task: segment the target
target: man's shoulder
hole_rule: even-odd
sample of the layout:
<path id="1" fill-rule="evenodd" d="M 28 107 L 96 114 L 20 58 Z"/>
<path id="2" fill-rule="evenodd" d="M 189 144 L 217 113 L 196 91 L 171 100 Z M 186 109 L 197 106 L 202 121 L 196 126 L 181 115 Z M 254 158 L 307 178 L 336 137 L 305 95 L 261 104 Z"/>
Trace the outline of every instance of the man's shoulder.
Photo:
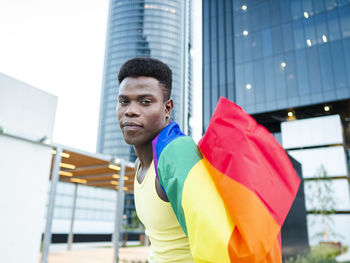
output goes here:
<path id="1" fill-rule="evenodd" d="M 178 151 L 191 150 L 195 150 L 198 148 L 196 144 L 193 139 L 189 136 L 185 135 L 181 130 L 179 126 L 176 122 L 171 122 L 168 126 L 161 131 L 152 142 L 153 148 L 153 153 L 158 159 L 162 153 L 163 154 L 164 150 Z"/>
<path id="2" fill-rule="evenodd" d="M 175 155 L 185 157 L 189 157 L 193 158 L 194 156 L 197 158 L 201 158 L 201 155 L 198 147 L 192 137 L 185 135 L 184 136 L 180 136 L 170 142 L 164 149 L 164 153 L 168 155 L 169 154 L 173 156 Z"/>
<path id="3" fill-rule="evenodd" d="M 173 143 L 178 146 L 187 147 L 197 147 L 197 145 L 193 139 L 193 138 L 187 135 L 183 135 L 178 137 L 171 142 L 169 144 Z"/>

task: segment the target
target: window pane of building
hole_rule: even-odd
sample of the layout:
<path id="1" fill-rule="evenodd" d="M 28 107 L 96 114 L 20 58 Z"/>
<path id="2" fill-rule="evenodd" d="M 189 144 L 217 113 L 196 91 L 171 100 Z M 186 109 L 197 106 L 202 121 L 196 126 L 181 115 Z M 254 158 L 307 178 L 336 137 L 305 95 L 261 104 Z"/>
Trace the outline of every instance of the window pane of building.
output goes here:
<path id="1" fill-rule="evenodd" d="M 333 60 L 333 68 L 337 75 L 336 76 L 335 81 L 335 85 L 337 89 L 343 89 L 348 87 L 346 72 L 346 68 L 345 65 L 343 48 L 342 41 L 336 41 L 332 43 L 331 44 L 331 52 Z"/>
<path id="2" fill-rule="evenodd" d="M 340 37 L 340 33 L 339 22 L 337 14 L 337 10 L 334 10 L 330 12 L 327 12 L 327 17 L 329 32 L 330 40 L 333 41 L 338 40 Z"/>
<path id="3" fill-rule="evenodd" d="M 350 37 L 350 5 L 348 6 L 343 8 L 339 10 L 340 22 L 341 23 L 342 35 L 344 38 L 349 37 Z"/>
<path id="4" fill-rule="evenodd" d="M 335 89 L 334 88 L 333 69 L 333 67 L 329 44 L 326 44 L 319 46 L 319 51 L 320 63 L 321 73 L 323 88 L 324 91 L 331 90 Z"/>

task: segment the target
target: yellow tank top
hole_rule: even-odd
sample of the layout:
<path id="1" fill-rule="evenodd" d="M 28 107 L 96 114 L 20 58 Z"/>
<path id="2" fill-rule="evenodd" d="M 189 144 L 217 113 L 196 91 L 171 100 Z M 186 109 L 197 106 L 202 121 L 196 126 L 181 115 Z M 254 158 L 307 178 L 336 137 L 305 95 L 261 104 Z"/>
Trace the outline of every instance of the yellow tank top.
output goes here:
<path id="1" fill-rule="evenodd" d="M 137 172 L 134 182 L 134 195 L 136 211 L 139 218 L 144 225 L 146 230 L 146 235 L 150 237 L 152 253 L 149 260 L 156 263 L 161 262 L 193 262 L 188 239 L 180 225 L 169 202 L 166 202 L 160 199 L 157 193 L 155 184 L 156 176 L 153 161 L 148 171 L 141 184 L 137 181 Z"/>

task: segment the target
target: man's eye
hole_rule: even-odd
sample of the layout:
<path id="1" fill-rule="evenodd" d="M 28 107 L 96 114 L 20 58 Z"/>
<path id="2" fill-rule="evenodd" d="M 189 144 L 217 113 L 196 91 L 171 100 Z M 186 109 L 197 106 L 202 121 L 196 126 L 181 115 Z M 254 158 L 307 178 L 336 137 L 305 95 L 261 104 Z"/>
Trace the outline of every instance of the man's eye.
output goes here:
<path id="1" fill-rule="evenodd" d="M 152 102 L 149 100 L 142 100 L 141 103 L 143 105 L 148 105 Z"/>
<path id="2" fill-rule="evenodd" d="M 119 102 L 119 104 L 124 105 L 125 105 L 129 102 L 128 101 L 124 99 L 120 99 Z"/>

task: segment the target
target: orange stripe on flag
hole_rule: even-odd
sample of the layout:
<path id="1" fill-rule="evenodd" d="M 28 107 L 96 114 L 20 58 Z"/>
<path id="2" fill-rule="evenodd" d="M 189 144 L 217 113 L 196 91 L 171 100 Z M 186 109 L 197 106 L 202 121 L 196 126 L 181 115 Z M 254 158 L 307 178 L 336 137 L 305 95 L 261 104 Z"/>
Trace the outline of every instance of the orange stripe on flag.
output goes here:
<path id="1" fill-rule="evenodd" d="M 249 263 L 254 262 L 282 262 L 280 248 L 278 244 L 277 237 L 281 228 L 274 219 L 268 210 L 255 193 L 248 189 L 248 188 L 222 173 L 215 168 L 205 159 L 205 163 L 220 194 L 236 226 L 231 236 L 228 247 L 231 262 Z"/>

